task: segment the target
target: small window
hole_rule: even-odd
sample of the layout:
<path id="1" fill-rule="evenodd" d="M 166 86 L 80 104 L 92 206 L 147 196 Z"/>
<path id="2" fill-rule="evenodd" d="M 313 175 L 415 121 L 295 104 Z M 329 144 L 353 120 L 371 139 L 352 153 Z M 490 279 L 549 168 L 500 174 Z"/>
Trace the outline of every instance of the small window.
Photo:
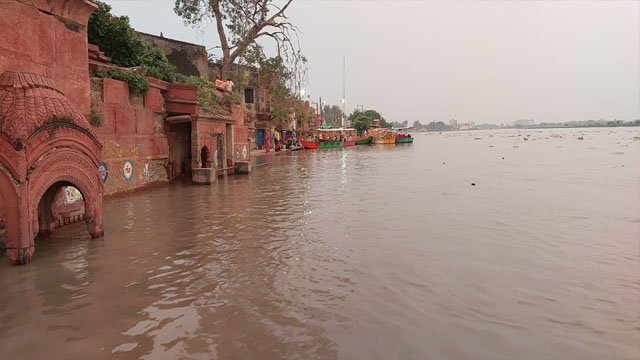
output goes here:
<path id="1" fill-rule="evenodd" d="M 254 89 L 252 88 L 246 88 L 245 91 L 245 103 L 249 104 L 253 104 L 254 102 Z"/>

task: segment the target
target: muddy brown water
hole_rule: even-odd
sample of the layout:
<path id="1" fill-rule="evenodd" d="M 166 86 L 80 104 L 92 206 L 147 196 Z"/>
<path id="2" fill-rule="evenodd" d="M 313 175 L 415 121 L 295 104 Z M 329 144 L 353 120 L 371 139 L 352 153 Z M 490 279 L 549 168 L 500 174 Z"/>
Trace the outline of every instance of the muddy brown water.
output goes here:
<path id="1" fill-rule="evenodd" d="M 640 140 L 640 128 L 596 129 L 487 131 L 417 135 L 414 145 L 378 146 L 273 155 L 253 159 L 272 164 L 257 168 L 250 176 L 230 178 L 209 187 L 176 185 L 105 201 L 105 239 L 89 240 L 82 227 L 73 226 L 38 244 L 33 264 L 21 267 L 0 266 L 0 355 L 23 359 L 607 359 L 640 359 Z"/>

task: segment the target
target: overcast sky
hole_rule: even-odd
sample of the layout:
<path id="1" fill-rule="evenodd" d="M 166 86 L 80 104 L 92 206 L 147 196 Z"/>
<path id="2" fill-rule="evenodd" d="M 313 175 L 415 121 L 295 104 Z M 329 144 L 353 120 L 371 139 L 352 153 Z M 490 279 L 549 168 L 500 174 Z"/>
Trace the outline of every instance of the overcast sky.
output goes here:
<path id="1" fill-rule="evenodd" d="M 321 96 L 331 104 L 339 104 L 342 93 L 342 57 L 346 56 L 347 111 L 358 105 L 377 109 L 389 120 L 427 123 L 433 121 L 456 119 L 460 122 L 510 123 L 522 118 L 545 122 L 597 119 L 640 119 L 640 2 L 636 1 L 480 1 L 405 1 L 295 0 L 288 13 L 290 20 L 301 29 L 301 45 L 310 62 L 309 82 L 306 92 L 316 99 Z M 173 12 L 173 0 L 106 0 L 118 15 L 127 15 L 136 30 L 209 46 L 217 45 L 217 37 L 212 26 L 204 32 L 190 28 Z"/>

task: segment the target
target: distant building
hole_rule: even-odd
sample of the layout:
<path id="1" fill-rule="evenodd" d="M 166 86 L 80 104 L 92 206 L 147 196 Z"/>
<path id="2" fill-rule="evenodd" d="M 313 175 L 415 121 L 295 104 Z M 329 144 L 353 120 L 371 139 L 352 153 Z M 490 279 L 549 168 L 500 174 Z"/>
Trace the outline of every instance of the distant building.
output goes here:
<path id="1" fill-rule="evenodd" d="M 453 119 L 452 118 L 449 122 L 449 126 L 453 129 L 451 130 L 456 130 L 458 128 L 458 124 L 457 120 Z"/>

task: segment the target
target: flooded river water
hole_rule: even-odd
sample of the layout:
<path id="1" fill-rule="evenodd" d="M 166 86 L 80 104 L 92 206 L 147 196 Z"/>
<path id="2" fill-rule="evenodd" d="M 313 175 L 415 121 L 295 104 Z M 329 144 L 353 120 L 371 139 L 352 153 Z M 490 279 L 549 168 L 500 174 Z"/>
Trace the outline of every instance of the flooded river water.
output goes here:
<path id="1" fill-rule="evenodd" d="M 21 267 L 0 265 L 0 356 L 24 359 L 618 359 L 640 359 L 640 140 L 640 128 L 488 131 L 416 135 L 415 144 L 400 146 L 364 146 L 342 150 L 306 151 L 256 157 L 255 162 L 271 162 L 245 177 L 232 177 L 206 188 L 179 184 L 105 201 L 105 239 L 90 240 L 81 227 L 73 227 L 38 245 L 33 264 Z"/>

